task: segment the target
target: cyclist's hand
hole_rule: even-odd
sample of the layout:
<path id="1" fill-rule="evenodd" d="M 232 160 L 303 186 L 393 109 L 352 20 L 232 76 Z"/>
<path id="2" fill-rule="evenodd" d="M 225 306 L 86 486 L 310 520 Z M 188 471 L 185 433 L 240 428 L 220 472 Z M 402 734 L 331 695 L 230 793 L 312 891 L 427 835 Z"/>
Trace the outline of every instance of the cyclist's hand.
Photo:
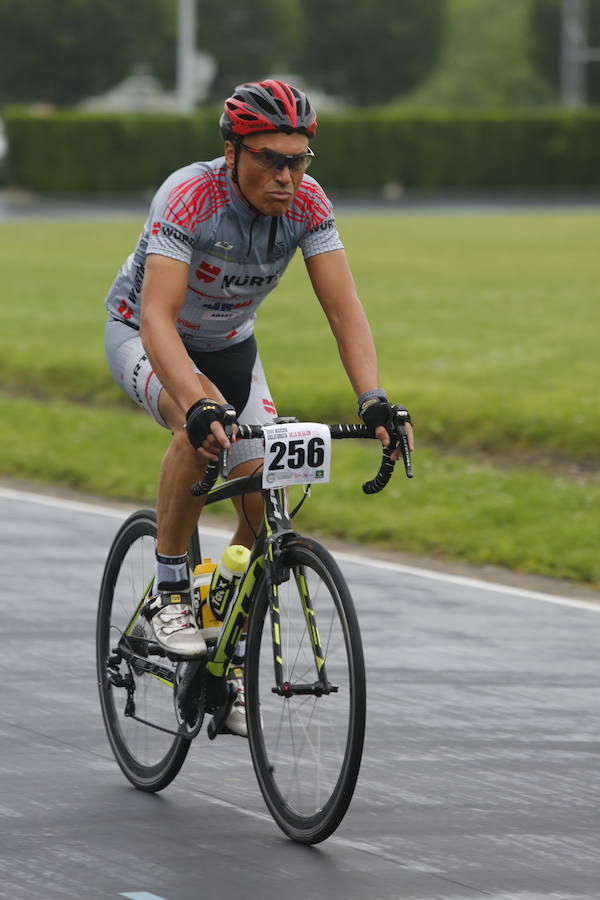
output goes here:
<path id="1" fill-rule="evenodd" d="M 412 452 L 414 451 L 414 442 L 412 425 L 406 422 L 404 426 L 409 450 Z M 390 440 L 388 432 L 384 429 L 376 429 L 376 435 L 382 442 L 383 446 L 389 446 Z M 391 459 L 397 461 L 402 458 L 402 452 L 399 446 L 396 446 L 391 455 Z"/>
<path id="2" fill-rule="evenodd" d="M 186 430 L 188 438 L 193 447 L 200 452 L 202 456 L 212 459 L 216 459 L 221 449 L 229 449 L 231 445 L 230 439 L 234 434 L 236 426 L 236 413 L 234 407 L 229 404 L 221 405 L 209 398 L 203 398 L 195 403 L 186 413 Z"/>
<path id="3" fill-rule="evenodd" d="M 396 410 L 404 411 L 406 415 L 402 423 L 405 430 L 409 450 L 413 452 L 414 448 L 413 432 L 410 417 L 405 407 L 401 406 L 392 407 L 384 396 L 366 400 L 359 409 L 359 413 L 365 424 L 382 443 L 384 447 L 393 446 L 391 457 L 395 461 L 401 458 L 402 453 L 398 443 L 398 422 Z"/>

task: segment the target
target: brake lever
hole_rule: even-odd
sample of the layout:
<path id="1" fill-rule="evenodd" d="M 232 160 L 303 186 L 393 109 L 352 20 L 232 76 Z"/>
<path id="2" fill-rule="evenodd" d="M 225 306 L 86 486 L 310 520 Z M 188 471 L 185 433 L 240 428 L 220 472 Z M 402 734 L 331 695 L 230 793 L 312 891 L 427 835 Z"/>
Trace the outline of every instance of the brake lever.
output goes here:
<path id="1" fill-rule="evenodd" d="M 392 409 L 392 428 L 393 434 L 389 436 L 395 438 L 394 447 L 400 447 L 407 478 L 413 478 L 414 474 L 412 470 L 412 466 L 411 457 L 405 425 L 411 422 L 410 414 L 406 408 L 396 405 Z"/>
<path id="2" fill-rule="evenodd" d="M 233 440 L 233 427 L 236 422 L 237 416 L 234 410 L 229 409 L 225 411 L 222 425 L 227 438 L 231 443 Z M 222 449 L 222 466 L 224 470 L 227 468 L 228 453 L 228 449 Z"/>

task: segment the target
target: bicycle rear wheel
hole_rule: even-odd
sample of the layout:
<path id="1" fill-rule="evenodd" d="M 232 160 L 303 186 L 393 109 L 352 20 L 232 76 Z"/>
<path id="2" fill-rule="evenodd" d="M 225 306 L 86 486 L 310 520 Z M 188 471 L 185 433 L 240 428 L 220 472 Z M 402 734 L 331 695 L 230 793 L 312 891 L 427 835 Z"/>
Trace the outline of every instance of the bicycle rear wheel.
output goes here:
<path id="1" fill-rule="evenodd" d="M 109 740 L 116 759 L 125 776 L 140 790 L 155 792 L 167 786 L 179 772 L 189 749 L 190 742 L 177 733 L 178 727 L 174 705 L 174 689 L 176 663 L 167 659 L 153 642 L 150 626 L 144 616 L 139 616 L 130 624 L 145 594 L 151 591 L 155 569 L 156 516 L 153 510 L 141 510 L 129 517 L 120 528 L 109 551 L 101 586 L 97 622 L 97 670 L 101 708 Z"/>
<path id="2" fill-rule="evenodd" d="M 275 692 L 273 633 L 267 587 L 264 576 L 259 583 L 249 626 L 246 672 L 246 701 L 250 749 L 259 785 L 269 809 L 279 827 L 292 839 L 313 845 L 329 837 L 345 815 L 356 785 L 363 748 L 366 710 L 366 690 L 363 653 L 359 627 L 351 596 L 341 572 L 328 551 L 312 540 L 298 537 L 287 544 L 282 558 L 290 577 L 278 586 L 279 638 L 284 682 L 292 687 L 287 697 Z M 318 695 L 324 682 L 336 690 Z"/>

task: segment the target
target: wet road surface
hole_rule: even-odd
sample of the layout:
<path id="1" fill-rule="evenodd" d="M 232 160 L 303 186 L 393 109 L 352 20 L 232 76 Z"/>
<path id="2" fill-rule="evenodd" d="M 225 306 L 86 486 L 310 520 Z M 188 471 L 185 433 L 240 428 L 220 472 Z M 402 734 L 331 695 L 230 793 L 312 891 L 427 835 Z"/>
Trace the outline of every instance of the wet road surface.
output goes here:
<path id="1" fill-rule="evenodd" d="M 3 560 L 0 590 L 4 620 L 1 634 L 2 690 L 0 709 L 0 897 L 9 900 L 112 900 L 123 896 L 141 900 L 237 900 L 245 896 L 267 900 L 471 900 L 582 900 L 600 897 L 600 606 L 380 563 L 338 554 L 358 607 L 366 653 L 369 699 L 365 754 L 357 791 L 345 820 L 332 838 L 314 849 L 293 844 L 281 834 L 268 815 L 254 777 L 246 741 L 228 736 L 211 743 L 201 733 L 175 782 L 160 795 L 145 795 L 129 786 L 111 756 L 100 715 L 95 680 L 94 639 L 96 600 L 104 558 L 124 512 L 0 489 Z M 215 557 L 226 543 L 225 534 L 212 533 L 202 538 Z"/>

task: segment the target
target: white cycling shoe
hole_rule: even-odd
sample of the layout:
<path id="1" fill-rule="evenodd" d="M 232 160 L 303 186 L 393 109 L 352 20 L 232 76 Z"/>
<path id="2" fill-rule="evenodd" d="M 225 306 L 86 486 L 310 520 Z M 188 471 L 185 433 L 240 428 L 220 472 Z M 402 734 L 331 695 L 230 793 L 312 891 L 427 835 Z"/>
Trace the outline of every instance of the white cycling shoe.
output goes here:
<path id="1" fill-rule="evenodd" d="M 228 681 L 236 688 L 237 694 L 229 714 L 224 723 L 226 730 L 233 734 L 247 738 L 248 733 L 246 717 L 244 680 L 244 670 L 243 666 L 237 665 L 233 665 L 230 670 L 227 677 Z"/>
<path id="2" fill-rule="evenodd" d="M 197 626 L 193 612 L 190 592 L 187 584 L 181 587 L 176 584 L 161 583 L 158 594 L 150 598 L 144 609 L 145 616 L 149 619 L 156 642 L 165 650 L 172 654 L 186 658 L 194 658 L 204 655 L 207 650 L 207 645 Z"/>

